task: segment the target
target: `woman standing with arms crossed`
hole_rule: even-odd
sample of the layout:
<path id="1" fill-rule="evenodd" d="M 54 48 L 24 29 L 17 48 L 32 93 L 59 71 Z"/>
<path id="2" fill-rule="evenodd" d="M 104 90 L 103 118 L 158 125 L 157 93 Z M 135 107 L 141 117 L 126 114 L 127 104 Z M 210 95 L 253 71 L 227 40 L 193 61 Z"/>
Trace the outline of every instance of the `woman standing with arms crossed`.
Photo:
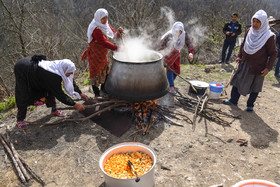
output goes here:
<path id="1" fill-rule="evenodd" d="M 110 42 L 109 40 L 115 38 L 119 38 L 124 30 L 120 26 L 117 33 L 108 23 L 108 13 L 106 9 L 100 8 L 95 12 L 94 17 L 88 28 L 87 34 L 89 47 L 83 52 L 81 60 L 85 61 L 84 60 L 88 59 L 90 75 L 90 83 L 92 86 L 93 91 L 96 97 L 100 96 L 99 86 L 101 83 L 101 90 L 104 90 L 104 84 L 110 68 L 108 58 L 108 48 L 114 51 L 118 51 L 118 46 Z"/>

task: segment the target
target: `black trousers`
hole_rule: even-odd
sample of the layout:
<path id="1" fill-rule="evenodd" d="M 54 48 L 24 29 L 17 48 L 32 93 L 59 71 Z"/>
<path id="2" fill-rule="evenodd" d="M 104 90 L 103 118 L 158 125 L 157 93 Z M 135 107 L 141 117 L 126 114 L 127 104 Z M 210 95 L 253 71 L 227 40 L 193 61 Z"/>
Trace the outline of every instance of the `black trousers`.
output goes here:
<path id="1" fill-rule="evenodd" d="M 240 95 L 237 88 L 233 86 L 231 92 L 231 98 L 230 100 L 232 103 L 237 105 L 238 101 L 240 97 Z M 259 93 L 260 92 L 252 92 L 252 94 L 251 92 L 247 101 L 247 107 L 252 107 L 254 106 L 254 102 L 255 102 Z"/>
<path id="2" fill-rule="evenodd" d="M 229 62 L 232 52 L 235 46 L 236 42 L 235 40 L 233 41 L 224 40 L 224 42 L 222 50 L 222 62 Z M 226 58 L 226 52 L 228 48 L 228 53 Z"/>
<path id="3" fill-rule="evenodd" d="M 56 109 L 56 104 L 55 97 L 51 95 L 50 95 L 46 97 L 46 106 L 48 107 L 52 107 L 52 111 L 55 111 Z M 26 117 L 27 109 L 27 105 L 26 107 L 22 107 L 18 108 L 17 117 L 17 121 L 24 121 L 24 120 Z"/>

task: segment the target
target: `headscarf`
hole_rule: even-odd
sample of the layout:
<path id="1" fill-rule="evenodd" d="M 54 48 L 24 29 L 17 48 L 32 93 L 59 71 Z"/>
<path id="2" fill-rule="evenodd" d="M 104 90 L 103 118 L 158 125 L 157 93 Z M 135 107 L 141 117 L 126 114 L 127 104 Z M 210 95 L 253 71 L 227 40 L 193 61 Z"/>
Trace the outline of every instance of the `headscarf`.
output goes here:
<path id="1" fill-rule="evenodd" d="M 244 51 L 248 54 L 253 54 L 255 53 L 262 48 L 270 37 L 274 35 L 274 34 L 275 33 L 271 32 L 268 21 L 266 12 L 263 10 L 258 10 L 253 16 L 251 20 L 251 26 L 246 37 L 244 48 Z M 254 18 L 258 19 L 261 23 L 261 28 L 260 26 L 259 30 L 254 30 L 253 27 L 253 20 Z"/>
<path id="2" fill-rule="evenodd" d="M 108 23 L 108 20 L 106 24 L 102 24 L 101 21 L 102 18 L 109 15 L 106 9 L 100 8 L 95 12 L 94 17 L 90 24 L 88 28 L 87 34 L 88 38 L 88 43 L 90 43 L 91 42 L 93 38 L 92 37 L 92 33 L 97 26 L 104 34 L 110 38 L 113 38 L 114 36 L 114 34 Z"/>
<path id="3" fill-rule="evenodd" d="M 38 65 L 42 68 L 48 71 L 56 74 L 62 77 L 63 83 L 64 88 L 66 91 L 70 96 L 75 95 L 78 99 L 82 99 L 81 98 L 79 93 L 74 91 L 73 80 L 73 74 L 72 74 L 68 77 L 67 78 L 66 73 L 70 73 L 75 71 L 76 69 L 74 64 L 71 60 L 67 59 L 65 59 L 61 60 L 49 61 L 44 60 L 40 61 Z"/>
<path id="4" fill-rule="evenodd" d="M 173 47 L 178 50 L 180 50 L 184 47 L 185 43 L 185 33 L 184 26 L 182 22 L 175 22 L 172 27 L 172 29 L 165 33 L 161 38 L 161 40 L 165 37 L 170 34 L 172 34 L 173 43 Z M 176 34 L 178 31 L 182 31 L 182 32 L 179 36 Z"/>

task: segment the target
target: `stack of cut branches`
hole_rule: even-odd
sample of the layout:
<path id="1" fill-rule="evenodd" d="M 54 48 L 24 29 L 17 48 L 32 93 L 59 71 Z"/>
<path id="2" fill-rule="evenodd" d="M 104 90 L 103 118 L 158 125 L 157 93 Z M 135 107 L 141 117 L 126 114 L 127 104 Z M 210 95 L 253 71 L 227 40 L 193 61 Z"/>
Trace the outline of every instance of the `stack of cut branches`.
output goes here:
<path id="1" fill-rule="evenodd" d="M 8 155 L 11 159 L 19 178 L 23 184 L 26 184 L 31 178 L 32 175 L 36 181 L 37 180 L 43 187 L 45 184 L 45 183 L 43 179 L 37 175 L 34 171 L 25 161 L 18 153 L 15 149 L 13 144 L 8 135 L 7 133 L 7 136 L 0 134 L 0 140 L 4 147 Z M 31 173 L 31 177 L 30 175 Z"/>
<path id="2" fill-rule="evenodd" d="M 222 111 L 213 107 L 207 105 L 209 99 L 207 94 L 205 94 L 199 98 L 197 99 L 186 96 L 184 96 L 180 94 L 176 96 L 176 99 L 180 102 L 176 104 L 186 110 L 194 113 L 193 120 L 193 130 L 195 130 L 196 124 L 196 120 L 198 115 L 205 118 L 209 120 L 217 123 L 223 126 L 224 127 L 230 126 L 233 121 L 240 118 L 240 116 L 235 116 Z M 231 121 L 227 121 L 222 117 L 233 118 L 233 120 Z"/>

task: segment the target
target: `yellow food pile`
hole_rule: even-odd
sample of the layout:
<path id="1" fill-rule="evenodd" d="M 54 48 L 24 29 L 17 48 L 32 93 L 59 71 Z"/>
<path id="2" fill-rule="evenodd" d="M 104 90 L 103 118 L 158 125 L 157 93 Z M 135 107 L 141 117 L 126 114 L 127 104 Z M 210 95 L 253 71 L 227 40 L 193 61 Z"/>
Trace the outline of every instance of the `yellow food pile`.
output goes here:
<path id="1" fill-rule="evenodd" d="M 133 171 L 129 165 L 127 160 L 130 160 L 134 166 L 135 169 L 138 175 L 139 176 L 140 176 L 146 173 L 150 170 L 153 165 L 153 162 L 150 156 L 146 154 L 139 152 L 127 152 L 129 153 L 125 153 L 115 154 L 107 160 L 104 167 L 104 171 L 109 175 L 113 177 L 123 179 L 127 179 L 136 177 Z"/>

